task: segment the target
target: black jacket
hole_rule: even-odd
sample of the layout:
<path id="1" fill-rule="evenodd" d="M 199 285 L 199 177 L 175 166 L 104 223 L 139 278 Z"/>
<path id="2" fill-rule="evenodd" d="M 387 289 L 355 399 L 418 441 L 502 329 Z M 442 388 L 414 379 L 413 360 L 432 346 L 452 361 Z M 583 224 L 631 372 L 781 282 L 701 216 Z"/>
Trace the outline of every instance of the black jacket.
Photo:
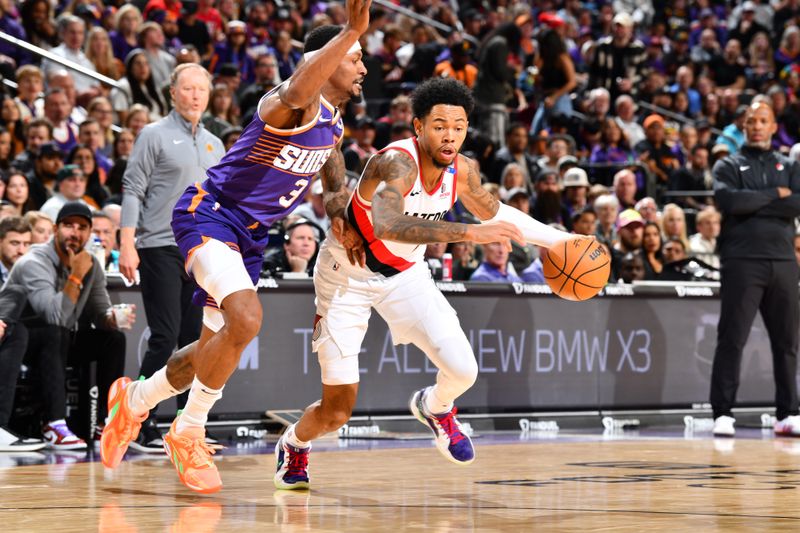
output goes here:
<path id="1" fill-rule="evenodd" d="M 723 215 L 721 233 L 718 239 L 718 247 L 721 259 L 738 258 L 783 260 L 795 260 L 793 241 L 794 231 L 794 218 L 800 215 L 800 164 L 776 152 L 743 147 L 740 152 L 722 159 L 716 163 L 713 169 L 715 198 L 717 206 Z M 786 187 L 792 189 L 792 194 L 785 198 L 779 198 L 777 187 Z"/>

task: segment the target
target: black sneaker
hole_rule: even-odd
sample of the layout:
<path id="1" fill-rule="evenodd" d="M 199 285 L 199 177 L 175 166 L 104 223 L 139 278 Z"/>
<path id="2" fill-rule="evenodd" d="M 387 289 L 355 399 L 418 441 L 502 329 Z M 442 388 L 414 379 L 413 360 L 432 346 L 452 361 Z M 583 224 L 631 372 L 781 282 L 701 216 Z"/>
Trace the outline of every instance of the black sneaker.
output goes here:
<path id="1" fill-rule="evenodd" d="M 144 453 L 163 453 L 163 437 L 161 433 L 158 429 L 153 419 L 149 419 L 142 423 L 141 429 L 137 438 L 130 443 L 129 447 L 134 450 Z"/>
<path id="2" fill-rule="evenodd" d="M 17 434 L 8 428 L 0 426 L 0 452 L 29 452 L 39 450 L 45 448 L 46 444 L 43 440 L 34 438 L 26 438 Z"/>

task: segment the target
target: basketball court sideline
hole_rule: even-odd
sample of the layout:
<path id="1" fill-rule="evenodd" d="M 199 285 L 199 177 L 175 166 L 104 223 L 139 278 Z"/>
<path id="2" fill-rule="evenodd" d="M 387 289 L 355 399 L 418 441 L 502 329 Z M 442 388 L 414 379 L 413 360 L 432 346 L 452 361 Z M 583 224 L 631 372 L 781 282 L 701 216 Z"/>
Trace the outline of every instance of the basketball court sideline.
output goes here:
<path id="1" fill-rule="evenodd" d="M 384 441 L 343 439 L 320 442 L 311 457 L 312 491 L 276 491 L 272 484 L 274 461 L 271 442 L 257 441 L 225 450 L 218 463 L 225 487 L 212 497 L 193 494 L 179 483 L 166 457 L 131 455 L 113 472 L 89 458 L 60 454 L 0 455 L 0 484 L 4 495 L 0 510 L 4 531 L 192 532 L 239 531 L 435 531 L 632 530 L 652 529 L 724 531 L 735 529 L 783 530 L 800 525 L 800 512 L 796 504 L 800 481 L 800 440 L 776 439 L 758 429 L 741 430 L 735 439 L 712 439 L 709 434 L 684 434 L 683 430 L 661 428 L 630 432 L 577 431 L 486 434 L 475 439 L 478 454 L 474 464 L 466 468 L 444 461 L 428 440 Z"/>

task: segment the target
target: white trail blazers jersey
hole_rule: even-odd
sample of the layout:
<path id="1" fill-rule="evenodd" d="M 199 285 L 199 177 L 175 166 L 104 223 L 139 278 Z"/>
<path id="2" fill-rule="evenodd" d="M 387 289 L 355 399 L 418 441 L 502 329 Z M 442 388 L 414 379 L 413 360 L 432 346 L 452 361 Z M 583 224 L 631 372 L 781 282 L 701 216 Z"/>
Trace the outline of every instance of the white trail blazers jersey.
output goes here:
<path id="1" fill-rule="evenodd" d="M 365 242 L 366 266 L 372 271 L 389 277 L 407 269 L 415 263 L 423 260 L 426 246 L 378 239 L 374 236 L 371 207 L 371 203 L 363 199 L 359 193 L 360 180 L 348 207 L 349 220 Z M 416 138 L 412 137 L 389 144 L 378 154 L 391 150 L 403 151 L 413 158 L 417 166 L 417 177 L 412 187 L 404 195 L 404 215 L 430 220 L 441 220 L 452 207 L 456 200 L 457 166 L 458 157 L 454 160 L 453 164 L 444 169 L 432 190 L 426 190 L 421 179 L 419 168 L 419 148 Z"/>

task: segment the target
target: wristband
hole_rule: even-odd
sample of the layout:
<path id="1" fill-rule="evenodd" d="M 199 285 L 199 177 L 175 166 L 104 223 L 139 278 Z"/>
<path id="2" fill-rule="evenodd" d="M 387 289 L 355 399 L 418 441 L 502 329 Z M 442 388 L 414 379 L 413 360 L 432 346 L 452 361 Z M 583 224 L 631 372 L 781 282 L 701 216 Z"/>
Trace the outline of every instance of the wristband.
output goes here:
<path id="1" fill-rule="evenodd" d="M 81 279 L 74 275 L 69 275 L 68 280 L 68 281 L 73 283 L 74 284 L 81 290 L 83 289 L 83 284 Z"/>

